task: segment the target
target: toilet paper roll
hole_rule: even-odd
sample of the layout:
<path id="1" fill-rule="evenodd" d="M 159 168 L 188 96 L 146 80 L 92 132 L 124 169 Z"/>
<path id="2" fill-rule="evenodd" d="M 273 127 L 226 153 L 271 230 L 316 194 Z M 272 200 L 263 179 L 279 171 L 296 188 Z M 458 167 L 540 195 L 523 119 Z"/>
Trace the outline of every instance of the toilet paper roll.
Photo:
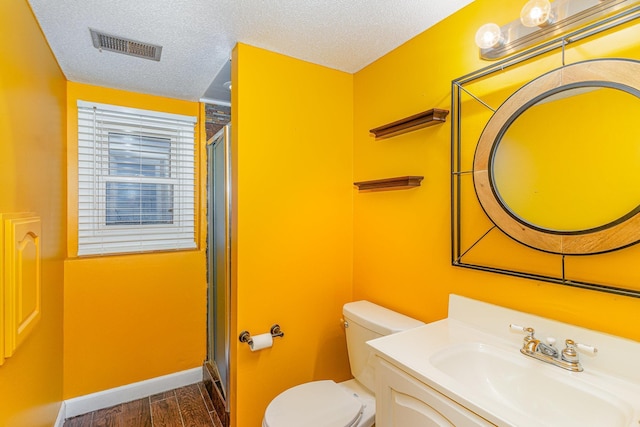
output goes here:
<path id="1" fill-rule="evenodd" d="M 249 344 L 251 351 L 258 351 L 263 349 L 272 347 L 273 341 L 273 336 L 269 333 L 264 333 L 256 336 L 252 336 L 252 343 Z"/>

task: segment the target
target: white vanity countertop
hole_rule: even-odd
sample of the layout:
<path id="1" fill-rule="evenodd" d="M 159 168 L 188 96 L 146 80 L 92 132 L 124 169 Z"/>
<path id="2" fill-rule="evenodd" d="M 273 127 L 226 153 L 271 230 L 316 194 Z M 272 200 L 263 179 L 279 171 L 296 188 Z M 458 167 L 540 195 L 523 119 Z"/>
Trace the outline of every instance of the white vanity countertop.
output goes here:
<path id="1" fill-rule="evenodd" d="M 367 342 L 378 356 L 496 425 L 521 427 L 551 425 L 548 420 L 558 420 L 557 426 L 569 427 L 572 422 L 571 413 L 588 414 L 590 408 L 599 413 L 607 412 L 596 408 L 614 408 L 612 418 L 603 418 L 602 425 L 594 418 L 589 418 L 589 425 L 576 419 L 576 425 L 613 427 L 611 419 L 624 427 L 640 425 L 640 343 L 458 296 L 452 295 L 450 299 L 449 318 L 406 331 Z M 509 329 L 511 323 L 534 328 L 539 339 L 552 336 L 557 339 L 556 347 L 563 348 L 565 339 L 569 338 L 598 348 L 597 356 L 579 353 L 584 372 L 571 372 L 520 354 L 524 334 Z M 456 369 L 453 359 L 460 363 L 458 372 L 444 372 L 441 368 L 442 364 L 449 364 L 449 369 Z M 479 353 L 482 363 L 474 364 L 474 359 Z"/>

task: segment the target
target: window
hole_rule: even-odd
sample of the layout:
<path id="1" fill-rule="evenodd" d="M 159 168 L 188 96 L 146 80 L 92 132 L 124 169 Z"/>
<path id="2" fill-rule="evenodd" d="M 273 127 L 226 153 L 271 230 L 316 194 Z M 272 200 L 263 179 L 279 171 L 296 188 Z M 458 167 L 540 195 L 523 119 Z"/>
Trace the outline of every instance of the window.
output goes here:
<path id="1" fill-rule="evenodd" d="M 196 118 L 192 117 L 78 101 L 78 124 L 79 158 L 78 255 L 106 254 L 195 248 L 194 129 Z"/>

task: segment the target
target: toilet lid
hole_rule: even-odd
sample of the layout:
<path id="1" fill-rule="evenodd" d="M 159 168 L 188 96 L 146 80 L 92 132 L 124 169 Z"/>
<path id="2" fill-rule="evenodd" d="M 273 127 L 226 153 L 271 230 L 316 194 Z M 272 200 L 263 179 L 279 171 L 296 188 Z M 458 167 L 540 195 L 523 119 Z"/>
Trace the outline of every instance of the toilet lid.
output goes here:
<path id="1" fill-rule="evenodd" d="M 325 380 L 302 384 L 289 389 L 277 396 L 269 405 L 266 410 L 264 419 L 266 427 L 350 427 L 356 425 L 362 415 L 363 407 L 362 402 L 331 380 Z"/>

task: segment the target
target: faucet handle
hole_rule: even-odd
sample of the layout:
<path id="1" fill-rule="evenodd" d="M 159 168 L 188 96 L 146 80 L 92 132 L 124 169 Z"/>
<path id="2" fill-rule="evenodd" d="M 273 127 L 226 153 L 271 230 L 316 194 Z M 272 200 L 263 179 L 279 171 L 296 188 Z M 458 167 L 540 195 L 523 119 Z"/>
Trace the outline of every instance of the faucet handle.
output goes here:
<path id="1" fill-rule="evenodd" d="M 534 334 L 535 334 L 535 330 L 533 328 L 529 327 L 525 328 L 523 331 L 529 335 L 526 337 L 525 336 L 525 340 L 531 340 L 535 339 Z"/>
<path id="2" fill-rule="evenodd" d="M 510 324 L 509 327 L 513 330 L 525 333 L 527 336 L 525 337 L 525 341 L 531 340 L 535 339 L 534 334 L 535 334 L 535 330 L 533 328 L 529 327 L 523 327 L 519 325 L 514 324 Z"/>
<path id="3" fill-rule="evenodd" d="M 511 330 L 526 333 L 532 338 L 535 331 L 533 328 L 529 327 L 525 327 L 515 324 L 510 324 L 509 326 Z"/>
<path id="4" fill-rule="evenodd" d="M 565 340 L 566 347 L 562 351 L 562 357 L 565 361 L 570 362 L 577 363 L 579 359 L 578 354 L 576 350 L 580 350 L 591 355 L 595 355 L 598 351 L 596 347 L 584 344 L 578 343 L 570 339 Z"/>
<path id="5" fill-rule="evenodd" d="M 574 341 L 570 339 L 565 339 L 565 349 L 562 350 L 562 359 L 568 362 L 578 363 L 579 359 L 576 349 L 577 347 Z"/>
<path id="6" fill-rule="evenodd" d="M 511 330 L 522 332 L 526 331 L 524 330 L 526 329 L 522 326 L 514 324 L 510 324 L 509 326 Z"/>
<path id="7" fill-rule="evenodd" d="M 598 351 L 596 347 L 584 344 L 579 343 L 575 343 L 576 347 L 580 350 L 584 352 L 592 355 L 596 355 Z"/>

